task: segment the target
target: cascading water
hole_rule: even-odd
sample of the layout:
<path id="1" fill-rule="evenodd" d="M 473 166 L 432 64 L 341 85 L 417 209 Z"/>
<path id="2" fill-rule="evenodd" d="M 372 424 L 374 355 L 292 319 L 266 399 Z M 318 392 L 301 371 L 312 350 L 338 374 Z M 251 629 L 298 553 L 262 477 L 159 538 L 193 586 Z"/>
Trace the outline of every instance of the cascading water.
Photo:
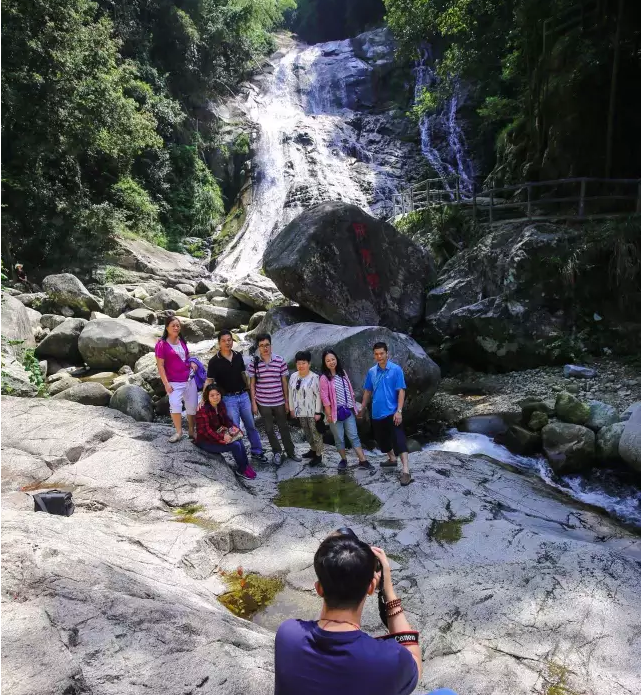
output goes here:
<path id="1" fill-rule="evenodd" d="M 419 123 L 422 152 L 437 176 L 442 178 L 444 188 L 451 192 L 452 188 L 451 180 L 455 177 L 459 177 L 461 194 L 465 197 L 471 197 L 474 177 L 473 163 L 468 155 L 464 136 L 459 122 L 458 113 L 461 98 L 458 85 L 443 107 L 434 113 L 422 116 Z M 434 68 L 430 48 L 424 50 L 423 55 L 414 68 L 415 80 L 415 103 L 419 100 L 423 91 L 432 89 L 439 83 Z"/>
<path id="2" fill-rule="evenodd" d="M 213 276 L 222 279 L 240 277 L 260 267 L 264 251 L 270 239 L 303 210 L 325 200 L 340 200 L 355 204 L 374 215 L 384 215 L 394 194 L 405 186 L 408 166 L 418 157 L 411 150 L 411 144 L 396 138 L 389 127 L 389 118 L 386 114 L 369 113 L 375 102 L 372 76 L 377 67 L 393 61 L 393 43 L 386 30 L 375 30 L 355 39 L 308 46 L 294 42 L 275 64 L 273 73 L 267 77 L 261 90 L 250 88 L 238 106 L 257 128 L 258 136 L 254 161 L 253 192 L 243 227 L 219 260 Z"/>

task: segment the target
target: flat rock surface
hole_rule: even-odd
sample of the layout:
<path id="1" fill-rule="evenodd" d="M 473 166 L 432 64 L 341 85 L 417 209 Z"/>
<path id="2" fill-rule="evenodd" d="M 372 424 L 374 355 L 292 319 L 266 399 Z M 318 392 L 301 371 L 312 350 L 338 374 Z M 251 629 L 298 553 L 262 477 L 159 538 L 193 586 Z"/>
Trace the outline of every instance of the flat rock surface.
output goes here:
<path id="1" fill-rule="evenodd" d="M 156 694 L 181 693 L 268 694 L 273 691 L 273 629 L 285 616 L 314 617 L 320 603 L 313 593 L 313 554 L 322 537 L 346 524 L 365 540 L 383 546 L 393 559 L 394 579 L 411 624 L 421 631 L 425 675 L 416 692 L 447 686 L 462 695 L 540 695 L 556 685 L 583 695 L 630 695 L 641 691 L 638 663 L 641 617 L 641 540 L 608 519 L 487 458 L 440 452 L 423 452 L 410 456 L 414 483 L 401 489 L 394 471 L 347 472 L 383 502 L 378 512 L 365 516 L 272 506 L 279 481 L 311 474 L 303 465 L 290 461 L 278 470 L 263 465 L 255 481 L 240 484 L 221 458 L 205 456 L 186 440 L 174 446 L 167 442 L 171 427 L 137 422 L 116 411 L 72 403 L 4 397 L 2 401 L 3 641 L 3 692 L 9 695 L 33 693 Z M 226 589 L 220 572 L 239 568 L 267 575 L 280 575 L 287 585 L 273 605 L 252 623 L 232 616 L 216 599 Z M 32 512 L 33 500 L 20 486 L 36 487 L 43 484 L 72 490 L 77 507 L 70 519 Z M 177 506 L 200 505 L 201 524 L 178 523 Z M 375 601 L 367 602 L 363 629 L 381 634 Z M 311 472 L 333 475 L 339 457 L 326 446 L 324 467 Z M 299 452 L 308 449 L 295 430 Z"/>

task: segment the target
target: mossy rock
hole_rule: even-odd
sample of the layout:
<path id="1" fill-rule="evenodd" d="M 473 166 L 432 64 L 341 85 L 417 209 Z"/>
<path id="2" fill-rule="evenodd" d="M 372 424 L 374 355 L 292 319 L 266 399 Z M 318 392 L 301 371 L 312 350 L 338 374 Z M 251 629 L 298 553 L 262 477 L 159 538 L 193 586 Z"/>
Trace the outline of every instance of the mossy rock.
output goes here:
<path id="1" fill-rule="evenodd" d="M 549 417 L 546 413 L 539 411 L 535 411 L 531 416 L 528 423 L 528 428 L 533 431 L 536 432 L 540 431 L 543 427 L 547 425 L 549 421 Z"/>
<path id="2" fill-rule="evenodd" d="M 563 422 L 578 425 L 584 425 L 588 420 L 590 416 L 590 408 L 588 404 L 582 402 L 573 395 L 565 391 L 558 393 L 555 405 L 555 412 L 558 418 Z"/>

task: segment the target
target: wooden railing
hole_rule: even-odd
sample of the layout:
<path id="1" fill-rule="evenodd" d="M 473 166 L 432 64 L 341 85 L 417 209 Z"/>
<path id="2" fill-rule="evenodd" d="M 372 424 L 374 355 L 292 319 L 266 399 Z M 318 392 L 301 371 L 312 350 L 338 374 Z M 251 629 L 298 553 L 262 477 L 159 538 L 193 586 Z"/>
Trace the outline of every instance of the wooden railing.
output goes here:
<path id="1" fill-rule="evenodd" d="M 474 185 L 471 196 L 462 196 L 458 177 L 449 179 L 430 179 L 420 182 L 393 196 L 391 218 L 417 210 L 446 205 L 463 206 L 471 210 L 474 220 L 492 223 L 505 220 L 582 219 L 636 215 L 641 215 L 641 179 L 608 179 L 581 177 L 538 182 L 529 182 L 477 191 Z"/>

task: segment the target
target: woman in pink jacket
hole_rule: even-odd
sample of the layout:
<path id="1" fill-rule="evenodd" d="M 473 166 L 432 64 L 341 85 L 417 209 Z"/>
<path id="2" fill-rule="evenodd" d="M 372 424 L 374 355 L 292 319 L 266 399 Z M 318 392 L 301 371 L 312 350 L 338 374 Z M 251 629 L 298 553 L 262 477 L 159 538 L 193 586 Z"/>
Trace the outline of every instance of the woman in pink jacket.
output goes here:
<path id="1" fill-rule="evenodd" d="M 330 428 L 338 451 L 341 457 L 338 467 L 339 471 L 345 471 L 347 467 L 345 444 L 346 435 L 357 455 L 359 462 L 359 467 L 373 471 L 373 467 L 368 461 L 363 452 L 358 434 L 355 414 L 356 402 L 352 385 L 335 352 L 328 349 L 322 353 L 322 374 L 320 378 L 320 387 L 321 399 Z"/>

